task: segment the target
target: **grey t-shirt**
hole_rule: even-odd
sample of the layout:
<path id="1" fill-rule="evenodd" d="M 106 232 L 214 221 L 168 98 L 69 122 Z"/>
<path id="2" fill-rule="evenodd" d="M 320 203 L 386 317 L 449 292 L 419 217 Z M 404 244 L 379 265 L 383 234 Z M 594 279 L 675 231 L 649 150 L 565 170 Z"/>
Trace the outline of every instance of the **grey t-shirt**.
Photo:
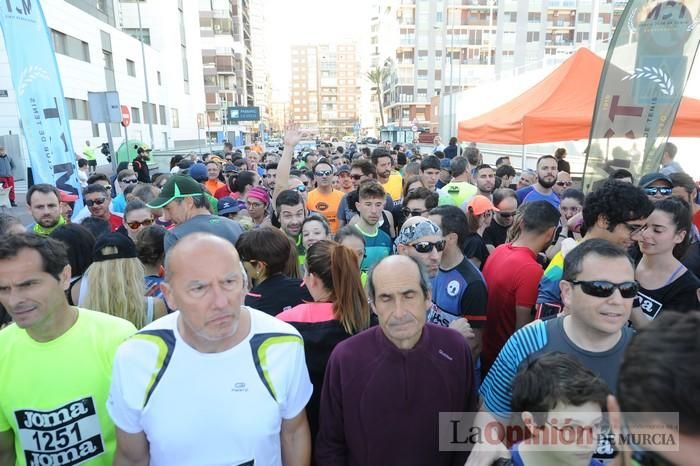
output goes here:
<path id="1" fill-rule="evenodd" d="M 182 238 L 192 233 L 199 232 L 210 233 L 223 238 L 229 241 L 234 245 L 243 232 L 242 228 L 238 222 L 223 217 L 205 214 L 195 216 L 174 228 L 167 233 L 164 240 L 164 247 L 166 252 Z"/>

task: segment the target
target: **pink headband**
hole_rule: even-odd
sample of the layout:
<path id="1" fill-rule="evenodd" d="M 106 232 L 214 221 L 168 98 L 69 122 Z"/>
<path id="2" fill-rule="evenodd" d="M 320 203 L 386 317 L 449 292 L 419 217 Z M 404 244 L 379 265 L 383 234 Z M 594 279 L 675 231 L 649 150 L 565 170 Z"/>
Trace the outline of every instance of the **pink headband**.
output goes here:
<path id="1" fill-rule="evenodd" d="M 258 187 L 253 187 L 247 194 L 247 199 L 255 199 L 261 201 L 263 204 L 268 205 L 270 201 L 269 202 L 269 197 L 267 192 L 264 188 Z"/>

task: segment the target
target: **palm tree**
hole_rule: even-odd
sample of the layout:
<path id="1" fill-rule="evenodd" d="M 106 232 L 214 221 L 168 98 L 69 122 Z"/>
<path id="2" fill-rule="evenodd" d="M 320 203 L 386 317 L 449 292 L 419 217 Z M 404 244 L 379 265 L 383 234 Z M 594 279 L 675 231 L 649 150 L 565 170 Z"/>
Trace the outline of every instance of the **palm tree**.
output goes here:
<path id="1" fill-rule="evenodd" d="M 378 103 L 381 120 L 381 126 L 384 127 L 385 123 L 383 111 L 383 101 L 382 96 L 383 82 L 387 75 L 387 67 L 381 67 L 381 68 L 377 66 L 368 71 L 366 77 L 373 85 L 372 90 L 376 92 L 377 99 Z"/>

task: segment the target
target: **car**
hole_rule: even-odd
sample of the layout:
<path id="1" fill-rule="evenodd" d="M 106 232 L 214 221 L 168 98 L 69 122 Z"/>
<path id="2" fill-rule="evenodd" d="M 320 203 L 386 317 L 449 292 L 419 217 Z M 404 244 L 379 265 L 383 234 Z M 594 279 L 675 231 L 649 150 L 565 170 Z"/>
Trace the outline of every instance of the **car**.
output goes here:
<path id="1" fill-rule="evenodd" d="M 295 147 L 295 152 L 314 150 L 317 148 L 317 144 L 315 140 L 301 140 Z"/>
<path id="2" fill-rule="evenodd" d="M 380 143 L 379 139 L 372 137 L 366 137 L 362 139 L 361 143 L 364 144 L 378 144 Z"/>

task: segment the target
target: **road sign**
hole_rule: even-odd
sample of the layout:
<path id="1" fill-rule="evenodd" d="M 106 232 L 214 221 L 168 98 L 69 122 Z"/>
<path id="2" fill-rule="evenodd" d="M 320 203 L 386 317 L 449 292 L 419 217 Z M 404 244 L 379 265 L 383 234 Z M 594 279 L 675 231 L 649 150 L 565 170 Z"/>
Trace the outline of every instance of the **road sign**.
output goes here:
<path id="1" fill-rule="evenodd" d="M 130 125 L 131 119 L 129 108 L 128 106 L 122 105 L 121 106 L 121 112 L 122 118 L 121 125 L 126 128 Z"/>
<path id="2" fill-rule="evenodd" d="M 88 101 L 91 121 L 94 123 L 118 123 L 122 121 L 122 114 L 119 101 L 119 94 L 115 91 L 109 91 L 107 92 L 88 92 Z"/>
<path id="3" fill-rule="evenodd" d="M 227 111 L 228 119 L 234 121 L 260 121 L 260 111 L 259 107 L 228 107 Z"/>
<path id="4" fill-rule="evenodd" d="M 412 126 L 411 130 L 414 132 L 418 132 L 418 127 L 414 125 L 415 126 Z"/>

